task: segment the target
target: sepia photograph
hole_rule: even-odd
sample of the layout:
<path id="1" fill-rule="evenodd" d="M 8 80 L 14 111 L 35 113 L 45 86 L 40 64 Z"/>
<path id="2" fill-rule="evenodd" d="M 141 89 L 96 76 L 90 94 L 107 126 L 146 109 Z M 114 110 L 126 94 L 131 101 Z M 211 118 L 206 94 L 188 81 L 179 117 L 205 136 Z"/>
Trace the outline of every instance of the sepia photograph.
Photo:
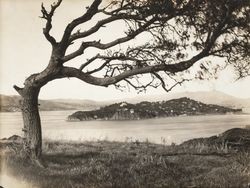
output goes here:
<path id="1" fill-rule="evenodd" d="M 0 188 L 167 188 L 250 188 L 250 0 L 0 0 Z"/>

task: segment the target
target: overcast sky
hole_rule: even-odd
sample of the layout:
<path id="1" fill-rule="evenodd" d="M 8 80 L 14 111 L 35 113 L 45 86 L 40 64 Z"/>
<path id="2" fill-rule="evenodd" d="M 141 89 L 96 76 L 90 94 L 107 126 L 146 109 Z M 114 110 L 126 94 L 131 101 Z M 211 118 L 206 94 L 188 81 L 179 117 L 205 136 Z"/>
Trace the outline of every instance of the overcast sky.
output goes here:
<path id="1" fill-rule="evenodd" d="M 42 33 L 42 29 L 44 25 L 44 21 L 39 18 L 40 14 L 40 6 L 42 1 L 38 0 L 0 0 L 0 84 L 0 94 L 17 94 L 12 87 L 15 84 L 21 87 L 26 77 L 34 73 L 42 71 L 47 65 L 49 58 L 51 49 L 50 45 L 44 37 Z M 101 100 L 120 99 L 120 98 L 137 96 L 136 91 L 125 92 L 121 92 L 112 86 L 105 88 L 89 85 L 75 79 L 63 79 L 51 82 L 41 90 L 40 98 L 46 99 L 51 98 L 75 98 Z M 204 81 L 196 81 L 187 83 L 181 86 L 176 87 L 172 92 L 192 91 L 203 91 L 218 90 L 234 96 L 245 98 L 250 98 L 250 78 L 246 78 L 240 81 L 234 82 L 234 76 L 228 71 L 223 71 L 218 80 Z M 63 29 L 70 20 L 80 15 L 82 10 L 89 4 L 89 0 L 64 0 L 62 4 L 56 12 L 53 23 L 52 35 L 58 38 L 62 35 Z M 122 29 L 117 25 L 112 27 L 112 31 L 108 33 L 103 33 L 105 40 L 114 38 L 117 30 Z M 166 93 L 160 88 L 158 89 L 151 89 L 147 91 L 146 95 L 161 94 Z M 46 0 L 45 5 L 49 6 L 50 1 Z M 77 59 L 80 64 L 81 59 Z"/>

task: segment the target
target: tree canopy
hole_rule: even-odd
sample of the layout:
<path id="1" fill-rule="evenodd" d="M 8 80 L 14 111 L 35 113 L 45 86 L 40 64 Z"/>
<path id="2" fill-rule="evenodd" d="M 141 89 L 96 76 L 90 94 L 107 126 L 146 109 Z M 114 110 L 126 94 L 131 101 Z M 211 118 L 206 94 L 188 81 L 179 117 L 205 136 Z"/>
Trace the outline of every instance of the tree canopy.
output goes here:
<path id="1" fill-rule="evenodd" d="M 209 62 L 207 57 L 215 56 L 220 58 L 228 65 L 232 65 L 236 71 L 239 78 L 250 75 L 249 54 L 250 25 L 249 20 L 250 16 L 249 5 L 249 0 L 224 0 L 220 1 L 212 0 L 114 0 L 110 1 L 94 0 L 84 13 L 68 24 L 60 41 L 57 42 L 55 38 L 49 34 L 52 27 L 52 18 L 56 9 L 61 5 L 61 0 L 51 6 L 51 10 L 48 12 L 42 4 L 42 18 L 46 19 L 46 26 L 43 31 L 44 35 L 52 45 L 54 50 L 56 49 L 60 58 L 60 63 L 63 67 L 61 73 L 61 77 L 75 77 L 80 79 L 87 83 L 102 86 L 107 86 L 113 84 L 119 88 L 122 86 L 120 80 L 137 89 L 144 89 L 150 86 L 155 87 L 162 86 L 167 92 L 176 85 L 193 77 L 183 75 L 189 72 L 189 68 L 193 66 L 197 61 L 204 60 L 199 65 L 199 70 L 192 73 L 194 77 L 202 79 L 208 74 L 214 74 L 221 65 L 214 62 Z M 88 37 L 100 31 L 102 27 L 106 27 L 113 22 L 121 20 L 126 24 L 123 36 L 106 43 L 101 43 L 102 39 L 96 40 L 88 40 Z M 102 51 L 89 59 L 78 68 L 64 66 L 69 61 L 79 56 L 84 55 L 85 50 L 91 47 Z M 90 21 L 94 16 L 101 14 L 103 19 L 98 20 L 93 27 L 88 28 L 83 31 L 77 29 L 80 25 Z M 118 48 L 112 47 L 128 42 L 146 33 L 148 39 L 137 45 L 134 43 L 129 43 L 126 47 Z M 82 41 L 77 50 L 68 54 L 66 50 L 78 40 Z M 148 74 L 146 83 L 140 79 L 144 74 Z M 90 65 L 96 63 L 94 69 L 89 69 Z M 169 82 L 173 84 L 168 87 Z"/>

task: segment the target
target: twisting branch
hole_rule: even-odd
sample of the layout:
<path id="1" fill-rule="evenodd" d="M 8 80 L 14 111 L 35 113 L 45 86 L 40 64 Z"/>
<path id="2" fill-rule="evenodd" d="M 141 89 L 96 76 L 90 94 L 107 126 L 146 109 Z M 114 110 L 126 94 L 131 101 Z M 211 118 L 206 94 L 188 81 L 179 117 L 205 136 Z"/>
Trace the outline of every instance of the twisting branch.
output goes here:
<path id="1" fill-rule="evenodd" d="M 189 68 L 196 62 L 203 58 L 208 56 L 210 51 L 213 46 L 214 45 L 210 45 L 216 41 L 216 40 L 220 35 L 221 34 L 219 29 L 217 28 L 222 28 L 223 24 L 218 25 L 211 37 L 207 38 L 206 43 L 203 49 L 199 53 L 188 60 L 173 64 L 164 64 L 164 63 L 156 65 L 150 66 L 141 67 L 129 70 L 125 70 L 125 71 L 118 74 L 119 75 L 109 77 L 101 78 L 94 77 L 88 74 L 84 73 L 78 69 L 72 68 L 64 68 L 63 74 L 66 76 L 71 77 L 75 77 L 88 83 L 90 83 L 94 85 L 105 86 L 118 83 L 120 81 L 135 75 L 142 74 L 153 73 L 161 71 L 166 71 L 170 73 L 175 73 L 183 71 L 188 69 Z M 117 42 L 114 42 L 120 39 L 118 39 L 110 43 L 112 43 L 113 44 Z M 88 46 L 94 46 L 89 43 Z M 101 43 L 98 43 L 97 47 Z M 168 91 L 169 89 L 164 88 Z M 163 83 L 161 85 L 165 86 Z M 176 85 L 181 83 L 177 83 Z"/>
<path id="2" fill-rule="evenodd" d="M 125 20 L 130 19 L 135 20 L 139 20 L 141 19 L 140 16 L 134 15 L 118 14 L 120 15 L 113 15 L 105 19 L 99 21 L 92 27 L 90 29 L 83 32 L 77 32 L 71 35 L 69 41 L 72 42 L 77 39 L 83 38 L 88 36 L 98 31 L 100 28 L 105 26 L 106 24 L 111 23 L 118 20 Z"/>
<path id="3" fill-rule="evenodd" d="M 136 7 L 131 3 L 123 4 L 122 2 L 121 5 L 120 4 L 119 8 L 117 8 L 111 11 L 110 12 L 105 9 L 108 9 L 109 8 L 111 4 L 110 5 L 106 7 L 101 10 L 100 11 L 106 15 L 116 15 L 120 12 L 128 10 L 131 10 L 132 6 L 135 11 L 136 9 Z"/>
<path id="4" fill-rule="evenodd" d="M 159 54 L 153 52 L 152 49 L 147 49 L 147 45 L 143 45 L 138 47 L 132 48 L 127 50 L 126 54 L 129 56 L 136 57 L 145 57 L 141 59 L 144 59 L 145 61 L 145 59 L 153 61 L 159 63 L 163 63 L 166 61 L 158 55 Z"/>
<path id="5" fill-rule="evenodd" d="M 101 66 L 93 70 L 87 72 L 87 74 L 92 74 L 102 70 L 106 65 L 107 67 L 107 63 L 108 64 L 113 60 L 108 59 L 110 60 L 105 61 Z"/>
<path id="6" fill-rule="evenodd" d="M 63 50 L 67 50 L 66 49 L 70 43 L 69 40 L 71 36 L 71 34 L 74 28 L 79 25 L 88 21 L 97 13 L 98 13 L 98 8 L 102 1 L 103 0 L 94 0 L 94 1 L 90 7 L 88 7 L 86 13 L 79 17 L 75 19 L 70 23 L 67 26 L 65 30 L 62 38 L 60 43 L 64 46 L 65 49 Z"/>
<path id="7" fill-rule="evenodd" d="M 151 74 L 155 75 L 155 77 L 159 80 L 160 80 L 162 88 L 167 92 L 169 92 L 175 87 L 178 85 L 181 85 L 183 82 L 188 81 L 190 80 L 186 79 L 183 79 L 180 81 L 173 80 L 176 82 L 170 87 L 168 89 L 165 82 L 163 79 L 158 73 L 155 72 Z"/>
<path id="8" fill-rule="evenodd" d="M 129 41 L 133 39 L 138 35 L 146 30 L 147 27 L 154 23 L 157 19 L 158 18 L 154 17 L 152 18 L 144 24 L 140 26 L 137 30 L 131 31 L 127 36 L 119 38 L 111 42 L 104 44 L 99 41 L 86 42 L 88 43 L 88 47 L 94 47 L 100 49 L 107 49 L 112 47 L 118 44 L 121 44 Z"/>
<path id="9" fill-rule="evenodd" d="M 91 58 L 85 63 L 80 66 L 79 70 L 81 70 L 81 71 L 86 67 L 96 60 L 98 59 L 107 61 L 104 63 L 99 67 L 98 68 L 91 71 L 86 72 L 89 74 L 91 74 L 97 72 L 101 70 L 109 63 L 114 60 L 125 61 L 127 61 L 138 62 L 142 60 L 132 57 L 126 56 L 123 54 L 116 55 L 112 56 L 108 56 L 97 54 L 97 55 Z"/>
<path id="10" fill-rule="evenodd" d="M 145 84 L 140 84 L 139 86 L 139 81 L 137 80 L 138 83 L 137 84 L 133 84 L 129 79 L 124 79 L 129 86 L 131 86 L 136 90 L 138 90 L 138 94 L 139 93 L 143 91 L 147 91 L 145 90 L 149 87 L 157 88 L 158 86 L 159 85 L 155 85 L 154 82 L 155 80 L 153 76 L 152 77 L 151 81 L 149 81 L 149 82 Z"/>
<path id="11" fill-rule="evenodd" d="M 82 42 L 81 46 L 76 51 L 71 53 L 72 54 L 67 55 L 63 58 L 63 62 L 66 62 L 74 58 L 83 54 L 85 49 L 91 47 L 93 47 L 104 50 L 112 47 L 116 45 L 124 43 L 129 41 L 133 39 L 138 35 L 146 30 L 146 28 L 152 24 L 153 24 L 156 19 L 156 17 L 154 17 L 151 19 L 143 25 L 138 28 L 137 30 L 133 31 L 126 36 L 124 37 L 122 37 L 108 43 L 104 44 L 99 41 Z"/>
<path id="12" fill-rule="evenodd" d="M 88 60 L 88 61 L 80 66 L 79 70 L 81 70 L 81 71 L 87 66 L 97 59 L 99 58 L 100 54 L 97 54 L 97 55 Z"/>
<path id="13" fill-rule="evenodd" d="M 86 73 L 84 73 L 80 70 L 72 67 L 63 67 L 61 71 L 62 77 L 74 77 L 79 79 L 83 81 L 94 85 L 103 86 L 107 87 L 109 85 L 118 83 L 120 81 L 135 75 L 142 74 L 152 73 L 162 71 L 166 71 L 170 73 L 180 72 L 187 69 L 193 65 L 196 62 L 205 56 L 206 54 L 205 52 L 201 52 L 201 53 L 186 61 L 184 61 L 174 64 L 163 64 L 150 66 L 142 67 L 124 71 L 119 74 L 115 76 L 108 77 L 102 78 L 92 76 Z"/>
<path id="14" fill-rule="evenodd" d="M 46 20 L 46 25 L 44 29 L 43 27 L 43 33 L 48 41 L 54 46 L 56 43 L 56 41 L 54 37 L 49 34 L 51 33 L 49 33 L 52 28 L 52 18 L 56 9 L 59 7 L 62 1 L 63 0 L 58 0 L 57 2 L 52 4 L 51 6 L 51 10 L 49 11 L 46 10 L 42 2 L 41 7 L 42 16 L 39 18 L 42 18 Z"/>
<path id="15" fill-rule="evenodd" d="M 83 42 L 78 49 L 74 52 L 73 52 L 70 54 L 63 57 L 62 60 L 64 63 L 73 59 L 83 54 L 85 49 L 88 47 L 88 44 L 87 44 Z"/>

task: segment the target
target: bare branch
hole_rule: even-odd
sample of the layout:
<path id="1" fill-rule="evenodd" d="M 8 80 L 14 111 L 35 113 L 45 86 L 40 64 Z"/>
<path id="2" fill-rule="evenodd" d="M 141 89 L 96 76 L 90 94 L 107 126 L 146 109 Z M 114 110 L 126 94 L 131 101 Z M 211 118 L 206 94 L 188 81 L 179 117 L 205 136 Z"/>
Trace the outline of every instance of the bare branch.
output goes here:
<path id="1" fill-rule="evenodd" d="M 167 88 L 165 81 L 163 79 L 158 73 L 154 72 L 155 73 L 151 73 L 157 77 L 155 78 L 158 78 L 160 80 L 162 88 L 167 92 L 169 92 L 175 87 L 178 85 L 181 85 L 183 82 L 188 81 L 190 80 L 186 79 L 182 79 L 181 81 L 176 81 L 175 79 L 175 85 L 174 83 L 171 87 Z"/>
<path id="2" fill-rule="evenodd" d="M 45 19 L 46 21 L 46 25 L 44 29 L 43 27 L 43 33 L 48 41 L 52 44 L 53 47 L 56 43 L 56 42 L 55 38 L 50 35 L 50 33 L 49 33 L 52 28 L 52 18 L 56 9 L 59 7 L 62 1 L 63 0 L 58 0 L 57 3 L 53 3 L 51 6 L 51 10 L 48 12 L 45 8 L 42 2 L 41 6 L 41 10 L 42 14 L 41 18 Z"/>
<path id="3" fill-rule="evenodd" d="M 83 32 L 77 32 L 71 35 L 69 41 L 71 42 L 77 39 L 83 38 L 88 36 L 96 32 L 102 27 L 109 23 L 119 20 L 132 19 L 139 20 L 141 19 L 140 16 L 134 15 L 118 14 L 120 15 L 112 15 L 112 16 L 105 19 L 99 21 L 92 27 L 90 29 Z"/>
<path id="4" fill-rule="evenodd" d="M 23 88 L 17 87 L 19 86 L 14 85 L 13 87 L 22 97 L 23 93 Z"/>
<path id="5" fill-rule="evenodd" d="M 71 77 L 75 77 L 85 81 L 87 76 L 88 78 L 87 82 L 95 85 L 106 86 L 113 84 L 115 84 L 120 81 L 135 75 L 142 74 L 159 72 L 160 71 L 166 71 L 170 73 L 174 73 L 179 72 L 186 70 L 192 66 L 196 62 L 205 57 L 209 55 L 209 52 L 212 48 L 214 43 L 220 35 L 221 29 L 224 26 L 223 23 L 219 24 L 217 28 L 214 30 L 213 34 L 207 36 L 206 44 L 204 46 L 203 50 L 195 56 L 188 60 L 173 64 L 164 64 L 164 63 L 157 65 L 141 67 L 125 71 L 121 73 L 116 76 L 111 75 L 111 77 L 101 78 L 93 77 L 84 73 L 79 70 L 72 68 L 68 68 L 64 74 Z M 149 25 L 155 21 L 153 17 L 152 19 L 142 26 L 137 30 L 132 33 L 134 34 L 121 38 L 117 39 L 111 42 L 106 44 L 102 44 L 99 42 L 90 42 L 82 43 L 88 47 L 93 46 L 97 48 L 104 49 L 108 48 L 120 43 L 125 42 L 133 38 L 141 32 Z M 72 58 L 77 57 L 74 55 L 78 55 L 82 54 L 77 51 L 67 56 L 69 57 L 72 56 Z M 168 91 L 165 86 L 162 81 L 162 85 L 165 90 Z M 176 83 L 179 84 L 181 83 Z"/>
<path id="6" fill-rule="evenodd" d="M 132 86 L 135 90 L 138 90 L 138 94 L 139 93 L 143 91 L 147 91 L 145 90 L 149 87 L 157 88 L 158 86 L 159 85 L 155 85 L 153 84 L 155 79 L 154 78 L 153 76 L 152 79 L 152 80 L 146 84 L 142 84 L 138 85 L 137 83 L 137 85 L 133 84 L 130 80 L 126 79 L 124 79 L 128 84 L 128 85 Z"/>
<path id="7" fill-rule="evenodd" d="M 143 25 L 138 28 L 137 30 L 133 31 L 130 32 L 127 36 L 119 38 L 111 42 L 104 44 L 103 44 L 99 42 L 94 41 L 92 42 L 88 42 L 89 47 L 94 47 L 100 49 L 107 49 L 112 47 L 118 44 L 124 43 L 131 40 L 132 38 L 133 40 L 136 36 L 145 31 L 146 28 L 152 24 L 153 24 L 156 19 L 156 17 L 154 17 L 152 18 Z"/>
<path id="8" fill-rule="evenodd" d="M 147 27 L 153 23 L 156 19 L 155 17 L 153 18 L 143 25 L 136 30 L 127 35 L 127 36 L 119 38 L 111 42 L 104 44 L 99 41 L 97 41 L 83 42 L 79 48 L 79 49 L 72 53 L 68 55 L 63 58 L 63 62 L 66 62 L 74 58 L 83 54 L 85 49 L 89 47 L 94 47 L 100 49 L 107 49 L 112 47 L 118 44 L 124 43 L 133 39 L 138 35 L 143 32 L 144 32 Z"/>
<path id="9" fill-rule="evenodd" d="M 64 63 L 81 55 L 85 52 L 83 51 L 89 46 L 85 43 L 82 43 L 78 49 L 74 52 L 73 52 L 70 54 L 63 57 L 62 60 Z"/>
<path id="10" fill-rule="evenodd" d="M 97 55 L 88 60 L 88 61 L 80 66 L 79 70 L 81 70 L 81 71 L 87 66 L 97 59 L 99 58 L 100 54 L 97 54 Z"/>
<path id="11" fill-rule="evenodd" d="M 64 45 L 65 51 L 69 44 L 69 40 L 72 32 L 75 27 L 90 20 L 97 12 L 98 14 L 98 8 L 102 1 L 103 0 L 94 0 L 94 1 L 90 7 L 87 10 L 85 14 L 75 19 L 70 23 L 67 26 L 64 32 L 62 39 L 60 43 L 63 45 Z"/>
<path id="12" fill-rule="evenodd" d="M 88 74 L 92 74 L 102 70 L 107 64 L 111 62 L 110 58 L 109 60 L 105 61 L 101 66 L 93 70 L 87 72 Z"/>
<path id="13" fill-rule="evenodd" d="M 88 61 L 80 66 L 79 70 L 82 70 L 94 61 L 98 59 L 102 60 L 106 60 L 106 63 L 103 63 L 99 68 L 95 69 L 92 71 L 88 71 L 87 73 L 91 74 L 98 71 L 102 70 L 105 66 L 106 65 L 110 62 L 114 60 L 127 61 L 133 61 L 135 62 L 140 61 L 139 59 L 131 57 L 126 56 L 123 54 L 118 55 L 114 56 L 106 56 L 98 54 L 97 55 L 88 60 Z"/>
<path id="14" fill-rule="evenodd" d="M 203 51 L 189 60 L 180 62 L 175 64 L 164 64 L 149 66 L 137 68 L 125 71 L 116 76 L 101 78 L 95 77 L 81 71 L 81 70 L 71 67 L 63 67 L 61 73 L 63 77 L 74 77 L 91 84 L 101 86 L 105 86 L 107 87 L 109 85 L 118 83 L 120 81 L 135 75 L 142 74 L 152 73 L 162 71 L 166 71 L 172 73 L 180 72 L 187 69 L 193 65 L 193 64 L 207 55 L 207 50 Z"/>
<path id="15" fill-rule="evenodd" d="M 76 68 L 70 67 L 63 67 L 60 73 L 60 78 L 67 77 L 72 77 L 77 78 L 87 83 L 94 85 L 102 86 L 107 87 L 109 84 L 106 83 L 111 82 L 111 78 L 101 78 L 95 77 L 89 74 L 83 72 Z"/>

